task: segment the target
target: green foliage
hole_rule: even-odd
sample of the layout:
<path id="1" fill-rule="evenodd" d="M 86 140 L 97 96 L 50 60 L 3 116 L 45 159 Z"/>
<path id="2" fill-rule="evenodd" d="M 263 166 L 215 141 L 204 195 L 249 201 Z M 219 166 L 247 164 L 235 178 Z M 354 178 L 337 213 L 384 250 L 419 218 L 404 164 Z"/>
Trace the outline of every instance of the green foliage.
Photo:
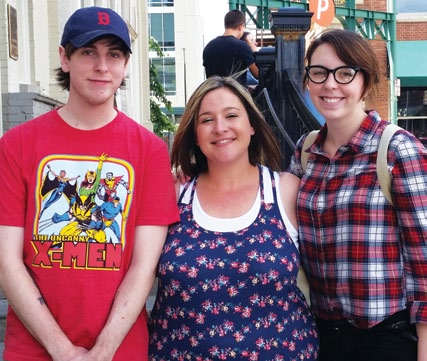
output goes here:
<path id="1" fill-rule="evenodd" d="M 175 125 L 161 109 L 162 103 L 169 112 L 172 112 L 172 103 L 167 99 L 163 85 L 159 82 L 157 69 L 152 61 L 150 61 L 149 71 L 150 87 L 151 96 L 150 97 L 150 118 L 153 125 L 153 129 L 155 134 L 162 136 L 163 131 L 175 132 Z M 158 57 L 165 57 L 158 43 L 154 38 L 150 37 L 149 42 L 149 51 L 155 51 Z"/>

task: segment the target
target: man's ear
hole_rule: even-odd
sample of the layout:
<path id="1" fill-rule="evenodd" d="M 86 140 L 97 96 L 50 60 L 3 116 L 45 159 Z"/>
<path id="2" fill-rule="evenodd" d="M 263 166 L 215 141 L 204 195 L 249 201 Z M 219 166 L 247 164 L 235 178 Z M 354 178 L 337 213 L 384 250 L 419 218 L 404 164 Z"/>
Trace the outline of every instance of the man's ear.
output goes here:
<path id="1" fill-rule="evenodd" d="M 69 72 L 69 68 L 68 63 L 69 65 L 69 60 L 66 54 L 65 49 L 63 46 L 59 46 L 59 55 L 61 68 L 65 73 Z"/>

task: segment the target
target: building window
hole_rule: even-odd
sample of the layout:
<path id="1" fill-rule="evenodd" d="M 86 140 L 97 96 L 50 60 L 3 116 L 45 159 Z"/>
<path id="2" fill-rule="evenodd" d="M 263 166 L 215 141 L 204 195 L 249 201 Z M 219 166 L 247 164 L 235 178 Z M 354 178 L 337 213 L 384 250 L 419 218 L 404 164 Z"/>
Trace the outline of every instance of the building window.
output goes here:
<path id="1" fill-rule="evenodd" d="M 148 15 L 149 25 L 149 30 L 150 34 L 159 44 L 163 52 L 171 51 L 175 51 L 175 45 L 174 22 L 174 13 L 152 13 Z"/>
<path id="2" fill-rule="evenodd" d="M 156 53 L 150 53 L 150 59 L 157 69 L 159 81 L 164 87 L 166 95 L 169 96 L 176 95 L 176 78 L 175 55 L 175 37 L 174 14 L 174 1 L 158 0 L 152 0 L 148 1 L 149 9 L 148 19 L 149 23 L 149 35 L 156 40 L 165 56 L 163 58 L 159 58 Z"/>
<path id="3" fill-rule="evenodd" d="M 402 88 L 400 96 L 398 98 L 398 124 L 420 138 L 427 137 L 427 88 Z"/>
<path id="4" fill-rule="evenodd" d="M 149 0 L 148 2 L 148 6 L 152 7 L 169 6 L 174 6 L 174 0 Z"/>
<path id="5" fill-rule="evenodd" d="M 160 58 L 150 58 L 150 60 L 155 66 L 157 70 L 159 82 L 163 85 L 166 95 L 169 96 L 176 95 L 176 76 L 175 57 L 166 57 Z"/>

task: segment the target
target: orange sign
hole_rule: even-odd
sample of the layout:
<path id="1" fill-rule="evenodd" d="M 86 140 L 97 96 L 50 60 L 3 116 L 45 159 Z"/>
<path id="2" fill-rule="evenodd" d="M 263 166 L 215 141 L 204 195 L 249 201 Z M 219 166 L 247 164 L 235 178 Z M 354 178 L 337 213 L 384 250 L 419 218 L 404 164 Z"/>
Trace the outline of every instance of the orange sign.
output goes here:
<path id="1" fill-rule="evenodd" d="M 321 26 L 325 27 L 331 24 L 333 19 L 335 15 L 335 5 L 333 0 L 311 0 L 309 6 L 309 11 L 314 13 L 312 18 L 315 23 Z"/>

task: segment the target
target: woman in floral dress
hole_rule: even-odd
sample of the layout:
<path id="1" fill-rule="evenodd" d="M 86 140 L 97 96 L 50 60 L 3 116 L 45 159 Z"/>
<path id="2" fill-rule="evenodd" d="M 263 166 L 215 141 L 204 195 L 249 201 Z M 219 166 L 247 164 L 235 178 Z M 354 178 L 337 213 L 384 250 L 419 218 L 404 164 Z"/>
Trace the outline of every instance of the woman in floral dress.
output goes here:
<path id="1" fill-rule="evenodd" d="M 291 174 L 280 173 L 280 152 L 273 134 L 246 89 L 231 78 L 213 77 L 202 83 L 189 100 L 176 136 L 171 156 L 173 167 L 179 166 L 192 180 L 181 186 L 178 194 L 181 222 L 171 228 L 160 260 L 158 272 L 158 291 L 150 322 L 150 359 L 160 361 L 187 360 L 208 361 L 213 360 L 283 361 L 318 360 L 318 338 L 316 326 L 303 294 L 296 284 L 299 262 L 295 208 L 299 179 Z"/>

